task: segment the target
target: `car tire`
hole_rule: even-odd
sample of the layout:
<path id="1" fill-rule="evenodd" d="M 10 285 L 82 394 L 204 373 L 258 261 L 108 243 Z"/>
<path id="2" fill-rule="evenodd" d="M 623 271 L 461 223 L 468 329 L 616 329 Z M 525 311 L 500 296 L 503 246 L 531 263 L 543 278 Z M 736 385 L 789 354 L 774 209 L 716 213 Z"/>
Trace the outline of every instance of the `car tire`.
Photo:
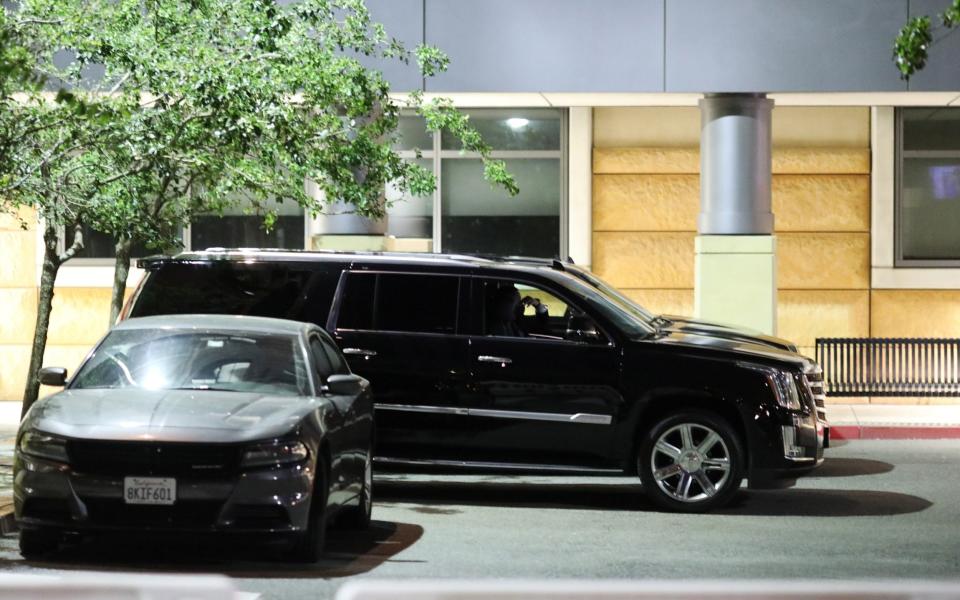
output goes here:
<path id="1" fill-rule="evenodd" d="M 307 529 L 295 539 L 289 553 L 289 558 L 295 562 L 310 564 L 318 562 L 323 555 L 326 538 L 327 522 L 327 516 L 328 470 L 325 464 L 318 462 L 315 485 L 310 505 Z"/>
<path id="2" fill-rule="evenodd" d="M 741 485 L 745 470 L 745 452 L 740 436 L 725 418 L 709 411 L 689 410 L 662 418 L 644 433 L 640 441 L 637 460 L 638 471 L 643 489 L 650 500 L 660 508 L 677 512 L 702 512 L 717 508 L 729 502 Z"/>
<path id="3" fill-rule="evenodd" d="M 54 552 L 58 549 L 62 538 L 61 533 L 57 530 L 46 528 L 25 528 L 20 530 L 19 537 L 19 544 L 20 554 L 26 559 L 32 559 L 39 558 Z"/>
<path id="4" fill-rule="evenodd" d="M 345 509 L 340 521 L 345 528 L 353 530 L 365 530 L 370 526 L 372 513 L 373 497 L 373 480 L 372 451 L 368 449 L 364 461 L 364 471 L 362 481 L 362 487 L 359 496 L 359 502 L 357 506 L 352 506 Z"/>

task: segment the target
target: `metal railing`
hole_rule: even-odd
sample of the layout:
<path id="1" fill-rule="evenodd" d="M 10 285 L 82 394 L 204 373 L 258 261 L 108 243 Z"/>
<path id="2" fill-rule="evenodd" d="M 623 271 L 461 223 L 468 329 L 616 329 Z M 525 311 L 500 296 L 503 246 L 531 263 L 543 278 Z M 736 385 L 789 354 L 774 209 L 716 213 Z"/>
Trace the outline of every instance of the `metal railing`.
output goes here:
<path id="1" fill-rule="evenodd" d="M 816 360 L 823 367 L 826 395 L 831 396 L 906 396 L 923 397 L 960 395 L 960 338 L 817 338 L 816 343 Z"/>

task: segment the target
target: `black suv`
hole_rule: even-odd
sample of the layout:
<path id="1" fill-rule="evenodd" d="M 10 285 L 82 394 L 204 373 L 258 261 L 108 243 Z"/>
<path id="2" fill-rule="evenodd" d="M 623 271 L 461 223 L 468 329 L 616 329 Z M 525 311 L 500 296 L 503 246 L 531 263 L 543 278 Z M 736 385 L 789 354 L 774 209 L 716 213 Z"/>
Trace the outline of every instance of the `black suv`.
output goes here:
<path id="1" fill-rule="evenodd" d="M 684 511 L 707 510 L 728 501 L 746 476 L 752 487 L 769 487 L 807 472 L 821 462 L 830 435 L 824 417 L 822 375 L 818 366 L 786 341 L 701 322 L 653 315 L 586 271 L 568 262 L 524 258 L 372 253 L 294 252 L 214 249 L 140 261 L 147 273 L 123 314 L 132 317 L 176 313 L 217 313 L 287 318 L 321 324 L 336 338 L 354 371 L 371 381 L 376 403 L 378 463 L 494 469 L 638 475 L 648 496 L 661 507 Z"/>

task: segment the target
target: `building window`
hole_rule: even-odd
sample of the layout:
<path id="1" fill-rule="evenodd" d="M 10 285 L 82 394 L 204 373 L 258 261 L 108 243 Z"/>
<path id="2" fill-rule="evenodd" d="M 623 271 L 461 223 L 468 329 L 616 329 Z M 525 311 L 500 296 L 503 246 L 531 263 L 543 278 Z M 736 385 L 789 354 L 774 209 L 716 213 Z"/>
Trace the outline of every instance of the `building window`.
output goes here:
<path id="1" fill-rule="evenodd" d="M 413 198 L 388 191 L 388 199 L 394 201 L 388 212 L 387 233 L 394 236 L 432 239 L 434 250 L 450 253 L 479 253 L 549 257 L 562 256 L 562 216 L 565 204 L 565 111 L 558 109 L 474 109 L 465 111 L 493 150 L 492 156 L 505 161 L 521 190 L 519 196 L 511 197 L 485 180 L 480 159 L 474 154 L 462 152 L 458 140 L 447 134 L 428 135 L 420 117 L 401 118 L 401 143 L 398 149 L 409 160 L 416 160 L 435 173 L 438 188 L 430 198 Z M 416 159 L 416 149 L 422 153 Z"/>
<path id="2" fill-rule="evenodd" d="M 268 232 L 264 227 L 264 215 L 251 210 L 250 206 L 240 203 L 225 210 L 223 215 L 215 214 L 194 217 L 189 230 L 189 249 L 200 250 L 213 247 L 234 248 L 262 248 L 305 249 L 306 226 L 304 209 L 294 201 L 268 203 L 263 208 L 277 210 L 278 216 L 273 226 Z"/>
<path id="3" fill-rule="evenodd" d="M 903 108 L 897 110 L 896 201 L 895 227 L 896 231 L 896 266 L 927 267 L 960 266 L 960 238 L 957 234 L 957 225 L 960 221 L 960 109 L 942 108 Z"/>

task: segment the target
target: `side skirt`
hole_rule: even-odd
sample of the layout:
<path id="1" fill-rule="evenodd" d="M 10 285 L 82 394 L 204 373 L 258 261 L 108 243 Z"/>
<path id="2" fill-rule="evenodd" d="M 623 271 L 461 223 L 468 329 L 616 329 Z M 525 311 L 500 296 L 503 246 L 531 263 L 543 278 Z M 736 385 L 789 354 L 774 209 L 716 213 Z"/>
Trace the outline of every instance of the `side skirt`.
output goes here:
<path id="1" fill-rule="evenodd" d="M 552 465 L 472 461 L 407 459 L 387 457 L 374 457 L 374 464 L 387 465 L 454 468 L 466 470 L 499 470 L 523 472 L 540 472 L 605 475 L 624 475 L 624 471 L 620 469 L 607 469 L 562 465 Z"/>

